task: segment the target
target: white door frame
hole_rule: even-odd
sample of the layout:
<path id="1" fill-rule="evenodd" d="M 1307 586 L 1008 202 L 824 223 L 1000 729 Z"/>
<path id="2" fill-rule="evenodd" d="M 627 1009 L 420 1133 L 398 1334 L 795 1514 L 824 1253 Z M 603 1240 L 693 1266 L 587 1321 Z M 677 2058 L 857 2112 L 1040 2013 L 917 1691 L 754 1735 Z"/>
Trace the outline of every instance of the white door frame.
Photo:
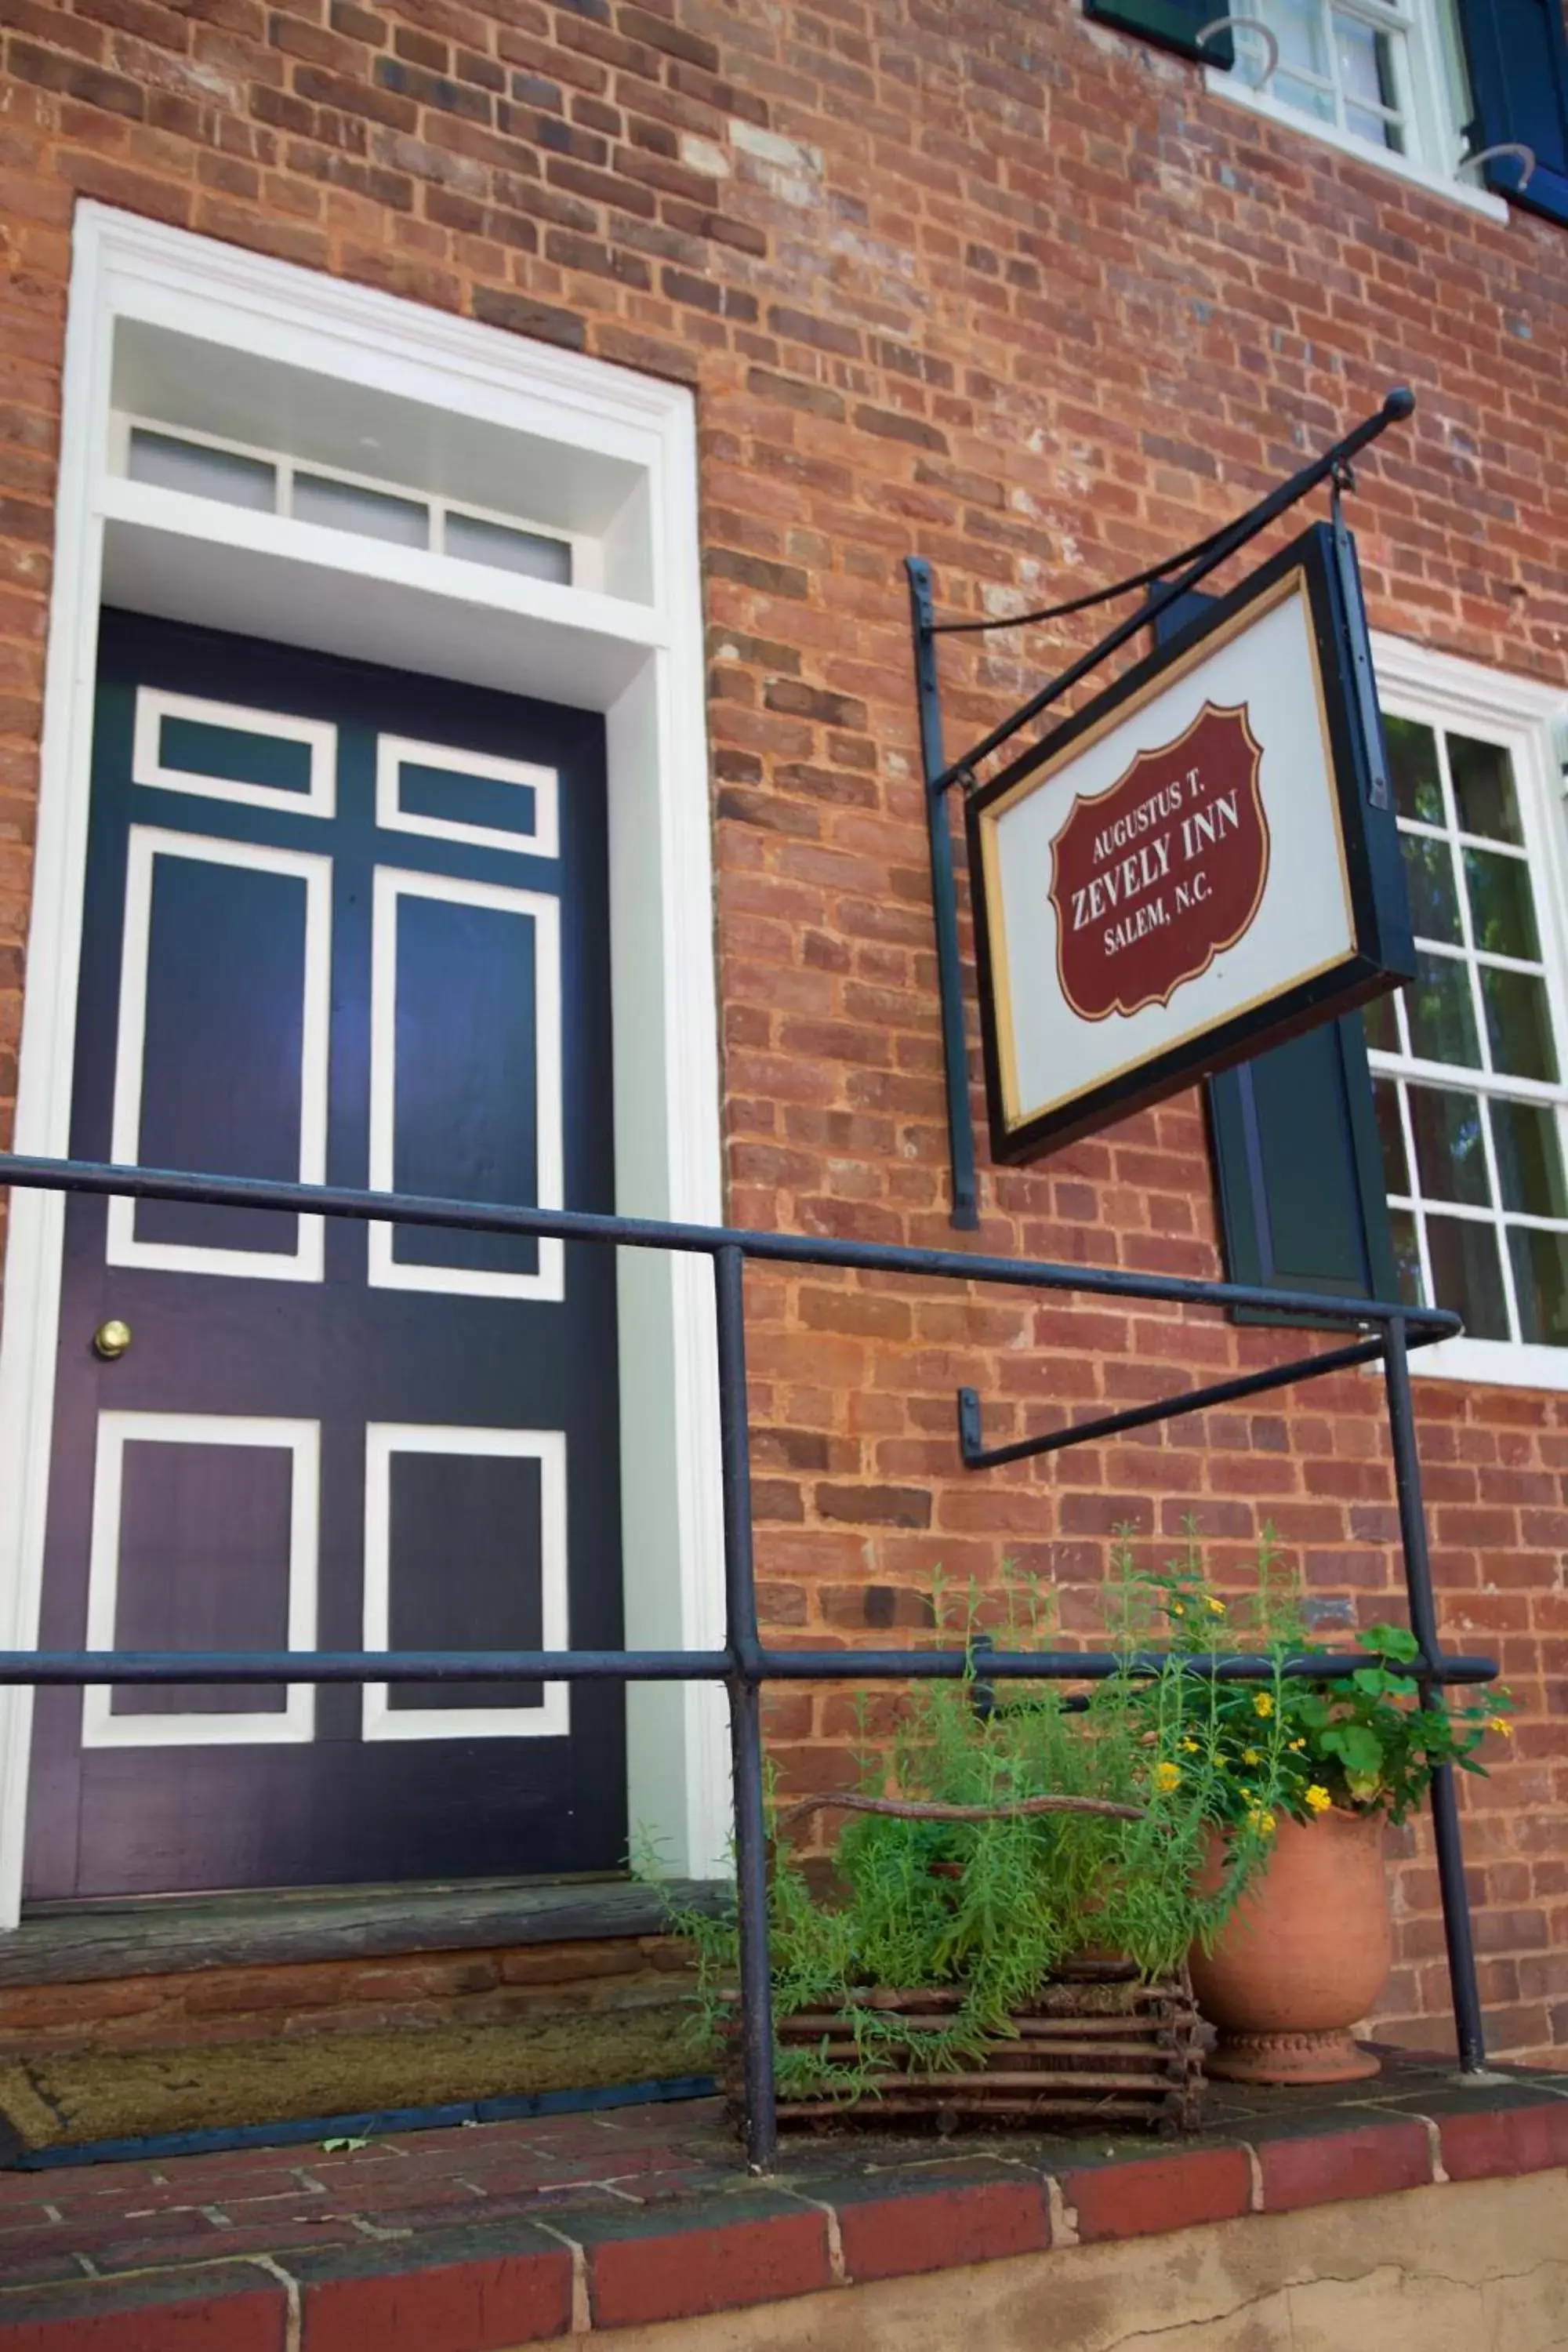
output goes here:
<path id="1" fill-rule="evenodd" d="M 715 1223 L 722 1199 L 693 402 L 683 389 L 84 201 L 75 218 L 37 845 L 15 1135 L 18 1153 L 65 1157 L 68 1143 L 98 618 L 104 600 L 603 710 L 607 737 L 617 1207 L 624 1213 Z M 173 385 L 245 383 L 247 400 L 274 403 L 279 446 L 320 461 L 321 450 L 286 438 L 319 429 L 315 412 L 352 417 L 356 402 L 403 453 L 432 446 L 431 466 L 479 470 L 515 452 L 513 477 L 561 502 L 538 520 L 572 529 L 574 499 L 602 551 L 595 588 L 562 586 L 134 482 L 112 470 L 112 415 L 133 369 L 139 406 L 165 350 Z M 722 1540 L 710 1268 L 696 1257 L 626 1250 L 618 1265 L 626 1642 L 634 1647 L 722 1645 Z M 37 1646 L 65 1223 L 60 1194 L 20 1190 L 12 1194 L 0 1349 L 0 1647 Z M 724 1871 L 731 1806 L 721 1696 L 711 1685 L 628 1686 L 629 1821 L 675 1872 Z M 19 1915 L 32 1713 L 31 1691 L 0 1691 L 0 1929 Z"/>

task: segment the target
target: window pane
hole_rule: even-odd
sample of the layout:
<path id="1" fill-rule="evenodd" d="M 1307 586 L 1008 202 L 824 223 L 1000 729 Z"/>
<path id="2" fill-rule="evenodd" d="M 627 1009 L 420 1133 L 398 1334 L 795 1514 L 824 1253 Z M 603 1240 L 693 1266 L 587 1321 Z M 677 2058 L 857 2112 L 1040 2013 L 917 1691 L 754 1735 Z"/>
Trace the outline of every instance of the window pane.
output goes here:
<path id="1" fill-rule="evenodd" d="M 1494 1098 L 1489 1107 L 1502 1202 L 1506 1208 L 1537 1215 L 1568 1217 L 1568 1190 L 1564 1179 L 1556 1112 L 1545 1106 Z"/>
<path id="2" fill-rule="evenodd" d="M 1544 982 L 1532 975 L 1481 967 L 1480 981 L 1494 1066 L 1500 1073 L 1555 1083 L 1559 1074 Z"/>
<path id="3" fill-rule="evenodd" d="M 1510 756 L 1503 748 L 1450 733 L 1447 738 L 1450 769 L 1460 830 L 1522 846 L 1522 836 Z"/>
<path id="4" fill-rule="evenodd" d="M 1529 961 L 1541 960 L 1529 862 L 1496 852 L 1466 848 L 1463 858 L 1475 946 L 1486 951 Z"/>
<path id="5" fill-rule="evenodd" d="M 1320 77 L 1329 72 L 1321 0 L 1262 0 L 1256 12 L 1274 32 L 1279 42 L 1282 67 L 1300 67 Z"/>
<path id="6" fill-rule="evenodd" d="M 530 576 L 570 585 L 572 574 L 572 550 L 569 541 L 497 524 L 474 517 L 448 511 L 444 526 L 444 546 L 446 553 Z"/>
<path id="7" fill-rule="evenodd" d="M 424 505 L 328 478 L 297 472 L 293 481 L 292 513 L 298 520 L 422 549 L 428 541 L 428 514 Z"/>
<path id="8" fill-rule="evenodd" d="M 1473 1094 L 1413 1085 L 1407 1089 L 1420 1189 L 1423 1198 L 1480 1206 L 1491 1205 L 1479 1100 Z"/>
<path id="9" fill-rule="evenodd" d="M 129 446 L 128 472 L 132 478 L 253 509 L 271 512 L 276 499 L 276 468 L 268 463 L 139 428 L 132 428 Z"/>
<path id="10" fill-rule="evenodd" d="M 1348 101 L 1358 101 L 1373 109 L 1395 107 L 1397 103 L 1389 37 L 1363 21 L 1336 12 L 1333 19 L 1336 52 L 1342 87 Z"/>
<path id="11" fill-rule="evenodd" d="M 1508 1340 L 1509 1335 L 1496 1230 L 1491 1223 L 1429 1214 L 1426 1223 L 1436 1305 L 1460 1313 L 1472 1337 Z"/>
<path id="12" fill-rule="evenodd" d="M 1394 991 L 1372 1000 L 1363 1009 L 1366 1043 L 1372 1050 L 1394 1054 L 1401 1052 L 1394 1005 L 1395 996 L 1402 992 Z"/>
<path id="13" fill-rule="evenodd" d="M 1407 833 L 1400 836 L 1410 898 L 1413 926 L 1417 937 L 1460 944 L 1461 929 L 1452 850 L 1448 842 Z"/>
<path id="14" fill-rule="evenodd" d="M 1405 152 L 1403 132 L 1397 120 L 1347 103 L 1346 113 L 1346 128 L 1353 135 L 1397 153 Z"/>
<path id="15" fill-rule="evenodd" d="M 1269 86 L 1270 93 L 1285 103 L 1322 121 L 1332 122 L 1335 118 L 1334 101 L 1331 89 L 1304 82 L 1279 70 Z"/>
<path id="16" fill-rule="evenodd" d="M 1418 952 L 1416 978 L 1405 992 L 1412 1053 L 1419 1058 L 1472 1067 L 1479 1066 L 1479 1047 L 1468 967 L 1459 960 Z"/>
<path id="17" fill-rule="evenodd" d="M 1511 1227 L 1509 1235 L 1522 1340 L 1552 1345 L 1568 1345 L 1568 1235 Z"/>
<path id="18" fill-rule="evenodd" d="M 1391 1213 L 1394 1252 L 1397 1276 L 1397 1296 L 1406 1303 L 1418 1306 L 1425 1303 L 1415 1215 L 1410 1210 L 1393 1210 Z"/>
<path id="19" fill-rule="evenodd" d="M 1436 825 L 1446 824 L 1436 740 L 1433 729 L 1419 722 L 1384 714 L 1384 738 L 1397 811 L 1404 817 Z"/>
<path id="20" fill-rule="evenodd" d="M 1373 1101 L 1384 1166 L 1385 1189 L 1390 1194 L 1409 1195 L 1411 1189 L 1398 1101 L 1398 1086 L 1391 1079 L 1373 1077 Z"/>

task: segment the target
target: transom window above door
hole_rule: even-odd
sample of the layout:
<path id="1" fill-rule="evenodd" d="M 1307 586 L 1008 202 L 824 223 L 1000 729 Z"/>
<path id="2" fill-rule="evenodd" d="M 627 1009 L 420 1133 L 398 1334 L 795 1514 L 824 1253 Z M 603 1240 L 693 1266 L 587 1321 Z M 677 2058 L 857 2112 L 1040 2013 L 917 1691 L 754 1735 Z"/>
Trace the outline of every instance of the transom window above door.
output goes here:
<path id="1" fill-rule="evenodd" d="M 1568 1054 L 1561 929 L 1554 902 L 1552 826 L 1557 821 L 1506 746 L 1453 727 L 1385 714 L 1384 724 L 1418 949 L 1414 984 L 1368 1009 L 1366 1027 L 1394 1242 L 1405 1297 L 1456 1309 L 1474 1339 L 1568 1351 L 1568 1183 L 1564 1177 Z"/>
<path id="2" fill-rule="evenodd" d="M 285 517 L 566 585 L 573 585 L 577 569 L 572 537 L 531 528 L 496 509 L 482 510 L 437 496 L 422 495 L 387 478 L 300 463 L 282 453 L 188 429 L 174 432 L 163 425 L 121 415 L 115 421 L 121 470 L 130 479 L 237 507 Z"/>

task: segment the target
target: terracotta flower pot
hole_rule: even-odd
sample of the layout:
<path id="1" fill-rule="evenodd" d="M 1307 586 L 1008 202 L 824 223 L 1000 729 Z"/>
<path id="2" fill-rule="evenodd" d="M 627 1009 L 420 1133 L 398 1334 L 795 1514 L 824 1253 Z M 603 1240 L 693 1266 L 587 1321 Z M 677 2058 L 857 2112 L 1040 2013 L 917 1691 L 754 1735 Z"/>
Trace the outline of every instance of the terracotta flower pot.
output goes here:
<path id="1" fill-rule="evenodd" d="M 1354 2080 L 1378 2074 L 1379 2061 L 1358 2047 L 1348 2030 L 1370 2011 L 1387 1979 L 1392 1961 L 1392 1934 L 1381 1818 L 1334 1810 L 1304 1825 L 1281 1815 L 1271 1857 L 1233 1912 L 1210 1954 L 1195 1944 L 1189 1958 L 1192 1979 L 1202 2012 L 1217 2030 L 1220 2041 L 1207 2070 L 1217 2077 L 1258 2083 L 1318 2084 Z M 1219 1882 L 1224 1855 L 1217 1841 L 1203 1882 L 1207 1891 Z"/>

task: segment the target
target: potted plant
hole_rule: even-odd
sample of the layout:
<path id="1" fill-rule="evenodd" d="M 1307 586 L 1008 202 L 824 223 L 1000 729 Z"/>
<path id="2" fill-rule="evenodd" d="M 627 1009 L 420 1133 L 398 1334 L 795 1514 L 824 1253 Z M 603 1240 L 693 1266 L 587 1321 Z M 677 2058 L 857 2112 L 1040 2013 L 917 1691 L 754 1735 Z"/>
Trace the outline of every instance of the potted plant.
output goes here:
<path id="1" fill-rule="evenodd" d="M 1132 2123 L 1172 2131 L 1195 2124 L 1201 2084 L 1200 2031 L 1184 1963 L 1190 1948 L 1216 1934 L 1269 1840 L 1242 1824 L 1217 1873 L 1204 1875 L 1211 1819 L 1199 1778 L 1184 1769 L 1184 1671 L 1179 1660 L 1136 1687 L 1121 1676 L 1074 1696 L 1057 1685 L 1009 1684 L 998 1698 L 985 1687 L 973 1595 L 961 1612 L 970 1670 L 958 1681 L 917 1683 L 884 1745 L 865 1740 L 860 1790 L 773 1808 L 770 1935 L 781 2122 L 923 2117 Z M 695 1947 L 701 2011 L 730 2056 L 726 2073 L 738 2096 L 735 1920 L 686 1916 L 679 1923 Z M 848 1815 L 832 1858 L 805 1859 L 785 1833 L 830 1803 Z M 998 1644 L 1026 1647 L 1040 1631 L 1032 1595 L 1025 1625 L 1014 1587 Z"/>
<path id="2" fill-rule="evenodd" d="M 1211 1829 L 1198 1885 L 1208 1889 L 1226 1882 L 1237 1842 L 1269 1849 L 1223 1920 L 1206 1920 L 1190 1953 L 1190 1973 L 1203 2013 L 1219 2032 L 1208 2071 L 1224 2078 L 1274 2084 L 1327 2084 L 1376 2074 L 1380 2061 L 1356 2044 L 1351 2029 L 1373 2008 L 1389 1974 L 1393 1950 L 1383 1831 L 1415 1811 L 1439 1765 L 1482 1772 L 1474 1753 L 1488 1729 L 1510 1737 L 1506 1696 L 1458 1706 L 1425 1707 L 1410 1669 L 1419 1647 L 1408 1631 L 1383 1623 L 1369 1627 L 1356 1643 L 1375 1660 L 1344 1680 L 1286 1675 L 1285 1660 L 1332 1653 L 1310 1640 L 1294 1588 L 1279 1575 L 1266 1540 L 1254 1599 L 1237 1604 L 1222 1598 L 1205 1580 L 1194 1548 L 1164 1575 L 1145 1580 L 1152 1631 L 1176 1654 L 1226 1648 L 1257 1652 L 1261 1678 L 1227 1684 L 1190 1675 L 1128 1685 L 1128 1702 L 1164 1752 L 1172 1747 L 1171 1705 L 1180 1711 L 1173 1751 Z"/>

